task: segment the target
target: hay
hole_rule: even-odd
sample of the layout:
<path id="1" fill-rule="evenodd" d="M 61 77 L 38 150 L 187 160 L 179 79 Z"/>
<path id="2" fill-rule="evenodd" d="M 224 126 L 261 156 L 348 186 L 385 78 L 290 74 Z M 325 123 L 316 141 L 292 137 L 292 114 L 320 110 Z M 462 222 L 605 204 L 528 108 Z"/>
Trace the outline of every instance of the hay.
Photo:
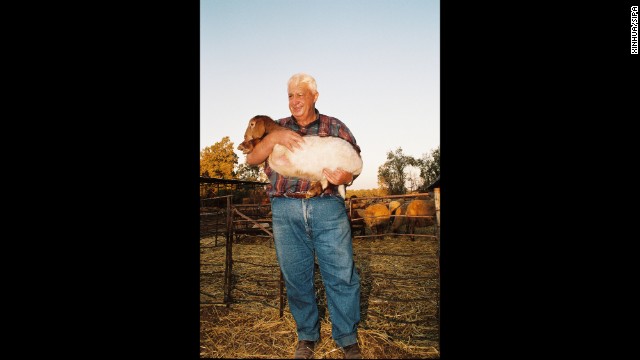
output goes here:
<path id="1" fill-rule="evenodd" d="M 358 339 L 364 358 L 416 358 L 439 359 L 439 277 L 437 253 L 438 241 L 432 238 L 417 238 L 413 242 L 406 236 L 386 236 L 374 239 L 354 239 L 354 257 L 361 280 L 361 320 L 358 330 Z M 256 237 L 246 236 L 233 243 L 233 276 L 232 303 L 227 306 L 203 303 L 223 300 L 223 275 L 225 250 L 224 239 L 218 238 L 216 247 L 212 238 L 201 238 L 201 289 L 200 356 L 204 358 L 236 358 L 255 359 L 291 358 L 297 344 L 296 327 L 288 308 L 285 306 L 283 317 L 279 317 L 279 296 L 278 289 L 279 271 L 272 240 Z M 316 287 L 321 319 L 321 338 L 315 349 L 315 359 L 342 359 L 343 354 L 331 337 L 331 323 L 319 270 L 316 274 Z M 421 231 L 428 234 L 433 231 L 428 228 Z"/>
<path id="2" fill-rule="evenodd" d="M 201 323 L 200 356 L 204 358 L 231 358 L 254 359 L 266 358 L 273 359 L 279 358 L 283 359 L 291 358 L 297 343 L 294 320 L 289 312 L 285 312 L 281 320 L 277 310 L 248 304 L 238 304 L 228 308 L 221 306 L 202 306 L 201 311 Z M 358 340 L 364 358 L 428 358 L 433 359 L 439 356 L 437 344 L 427 345 L 412 344 L 390 338 L 386 332 L 380 330 L 359 328 Z M 327 316 L 321 322 L 320 340 L 315 347 L 315 359 L 343 359 L 343 354 L 331 337 L 331 324 Z"/>

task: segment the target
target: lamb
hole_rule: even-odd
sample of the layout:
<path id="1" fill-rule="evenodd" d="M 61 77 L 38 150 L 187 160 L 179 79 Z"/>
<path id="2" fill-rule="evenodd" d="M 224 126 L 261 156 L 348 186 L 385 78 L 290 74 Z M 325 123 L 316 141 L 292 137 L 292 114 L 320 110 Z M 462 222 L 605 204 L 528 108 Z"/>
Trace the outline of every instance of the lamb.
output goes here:
<path id="1" fill-rule="evenodd" d="M 268 158 L 270 167 L 275 171 L 284 176 L 304 178 L 313 181 L 307 193 L 307 198 L 321 194 L 328 186 L 328 181 L 323 174 L 323 169 L 335 170 L 339 168 L 351 173 L 355 176 L 361 174 L 363 163 L 360 155 L 350 143 L 342 138 L 330 136 L 323 137 L 311 135 L 303 136 L 304 142 L 300 148 L 292 152 L 280 144 L 276 144 Z M 249 154 L 265 135 L 281 127 L 270 117 L 263 115 L 257 115 L 250 120 L 244 136 L 244 140 L 237 148 L 245 154 Z M 346 198 L 345 185 L 339 185 L 338 191 L 342 198 Z"/>

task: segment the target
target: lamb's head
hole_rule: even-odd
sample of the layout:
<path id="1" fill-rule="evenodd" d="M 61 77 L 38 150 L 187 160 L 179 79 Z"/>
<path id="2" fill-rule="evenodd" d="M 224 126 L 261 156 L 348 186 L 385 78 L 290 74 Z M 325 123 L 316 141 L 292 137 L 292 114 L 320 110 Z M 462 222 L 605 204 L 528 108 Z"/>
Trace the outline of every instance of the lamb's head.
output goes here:
<path id="1" fill-rule="evenodd" d="M 245 141 L 240 144 L 237 149 L 242 151 L 244 153 L 242 154 L 247 154 L 253 151 L 253 148 L 262 140 L 260 139 L 254 139 L 246 141 Z"/>
<path id="2" fill-rule="evenodd" d="M 244 141 L 238 146 L 238 150 L 242 150 L 243 154 L 247 154 L 251 152 L 256 144 L 266 135 L 267 131 L 267 122 L 269 121 L 274 122 L 270 117 L 263 115 L 257 115 L 250 120 L 244 135 Z"/>

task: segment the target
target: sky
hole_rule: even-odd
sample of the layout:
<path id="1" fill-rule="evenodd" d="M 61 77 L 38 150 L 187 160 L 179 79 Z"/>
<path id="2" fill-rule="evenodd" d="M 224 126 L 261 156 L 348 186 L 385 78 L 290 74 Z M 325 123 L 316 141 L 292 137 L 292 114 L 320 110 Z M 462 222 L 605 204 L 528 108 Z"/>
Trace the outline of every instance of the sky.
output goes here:
<path id="1" fill-rule="evenodd" d="M 401 147 L 404 154 L 419 158 L 440 146 L 440 0 L 200 0 L 200 149 L 211 146 L 228 135 L 236 148 L 241 143 L 249 120 L 256 115 L 267 115 L 274 119 L 290 116 L 287 94 L 287 81 L 295 73 L 306 72 L 316 79 L 319 96 L 315 106 L 321 113 L 341 120 L 350 129 L 362 151 L 363 171 L 349 189 L 378 189 L 377 170 L 386 160 L 387 153 Z M 245 155 L 235 149 L 240 164 L 245 163 Z"/>

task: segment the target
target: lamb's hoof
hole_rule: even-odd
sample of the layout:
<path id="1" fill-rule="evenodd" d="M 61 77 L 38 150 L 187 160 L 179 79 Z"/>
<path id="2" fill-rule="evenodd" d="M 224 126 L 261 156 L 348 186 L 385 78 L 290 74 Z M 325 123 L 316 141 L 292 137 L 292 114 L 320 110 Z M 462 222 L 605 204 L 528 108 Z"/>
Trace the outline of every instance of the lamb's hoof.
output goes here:
<path id="1" fill-rule="evenodd" d="M 306 194 L 306 198 L 308 199 L 309 198 L 315 197 L 321 194 L 321 192 L 314 188 L 313 188 L 309 190 L 308 190 Z"/>
<path id="2" fill-rule="evenodd" d="M 323 193 L 323 189 L 320 183 L 318 182 L 313 182 L 307 192 L 307 198 L 309 198 L 317 196 Z"/>

